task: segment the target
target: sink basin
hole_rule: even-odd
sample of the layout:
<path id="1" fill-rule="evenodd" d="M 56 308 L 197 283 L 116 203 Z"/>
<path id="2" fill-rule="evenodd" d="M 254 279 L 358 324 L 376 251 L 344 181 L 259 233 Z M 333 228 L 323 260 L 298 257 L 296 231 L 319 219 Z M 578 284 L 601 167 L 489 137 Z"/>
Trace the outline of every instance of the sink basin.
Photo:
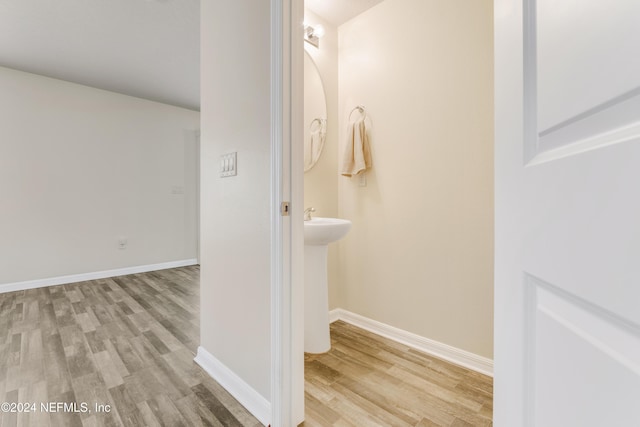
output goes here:
<path id="1" fill-rule="evenodd" d="M 351 221 L 343 219 L 331 218 L 326 218 L 316 217 L 308 221 L 304 221 L 304 244 L 313 246 L 324 245 L 337 241 L 345 237 L 351 227 Z"/>

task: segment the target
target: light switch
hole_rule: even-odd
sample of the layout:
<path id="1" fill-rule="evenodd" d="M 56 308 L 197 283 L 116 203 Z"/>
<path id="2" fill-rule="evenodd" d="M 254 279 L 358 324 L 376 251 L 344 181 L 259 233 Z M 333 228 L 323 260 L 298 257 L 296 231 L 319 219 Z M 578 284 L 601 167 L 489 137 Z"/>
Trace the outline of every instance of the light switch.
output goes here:
<path id="1" fill-rule="evenodd" d="M 237 175 L 237 152 L 232 152 L 234 153 L 229 153 L 221 155 L 220 160 L 220 177 L 228 177 Z"/>

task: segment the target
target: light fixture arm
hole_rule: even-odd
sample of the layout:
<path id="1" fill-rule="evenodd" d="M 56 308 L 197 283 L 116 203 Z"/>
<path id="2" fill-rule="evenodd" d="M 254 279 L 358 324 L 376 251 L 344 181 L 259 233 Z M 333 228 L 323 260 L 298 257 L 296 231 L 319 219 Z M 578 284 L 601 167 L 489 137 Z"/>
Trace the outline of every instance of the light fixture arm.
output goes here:
<path id="1" fill-rule="evenodd" d="M 305 24 L 304 29 L 304 40 L 309 43 L 318 48 L 319 48 L 319 40 L 325 33 L 324 27 L 322 25 L 318 24 L 314 26 Z"/>

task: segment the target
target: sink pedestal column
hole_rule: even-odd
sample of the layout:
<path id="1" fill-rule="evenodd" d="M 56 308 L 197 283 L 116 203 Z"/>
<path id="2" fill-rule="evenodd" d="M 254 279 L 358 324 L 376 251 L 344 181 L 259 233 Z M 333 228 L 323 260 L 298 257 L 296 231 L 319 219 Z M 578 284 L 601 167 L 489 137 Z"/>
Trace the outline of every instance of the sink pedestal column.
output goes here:
<path id="1" fill-rule="evenodd" d="M 331 347 L 329 325 L 328 287 L 327 278 L 327 261 L 328 245 L 304 245 L 304 266 L 305 264 L 304 283 L 305 304 L 304 309 L 305 313 L 304 322 L 304 351 L 308 353 L 323 353 L 329 351 Z"/>

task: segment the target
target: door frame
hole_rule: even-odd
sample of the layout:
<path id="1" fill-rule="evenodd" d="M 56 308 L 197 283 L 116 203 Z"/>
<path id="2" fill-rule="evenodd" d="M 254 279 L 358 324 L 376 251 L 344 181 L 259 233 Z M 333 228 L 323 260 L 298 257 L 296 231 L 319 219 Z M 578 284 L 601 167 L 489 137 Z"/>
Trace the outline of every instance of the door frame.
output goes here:
<path id="1" fill-rule="evenodd" d="M 201 261 L 200 251 L 201 245 L 201 239 L 200 235 L 201 225 L 201 213 L 200 215 L 201 197 L 200 193 L 201 185 L 201 130 L 199 129 L 195 131 L 196 143 L 196 254 L 197 264 L 199 265 Z"/>
<path id="2" fill-rule="evenodd" d="M 271 406 L 271 425 L 282 427 L 296 426 L 304 420 L 304 398 L 303 307 L 304 298 L 303 291 L 304 256 L 303 251 L 303 148 L 301 142 L 303 135 L 303 39 L 302 26 L 304 10 L 303 0 L 271 0 L 270 10 L 271 36 L 270 44 L 271 70 L 271 238 Z M 289 201 L 289 216 L 282 216 L 281 203 Z"/>

